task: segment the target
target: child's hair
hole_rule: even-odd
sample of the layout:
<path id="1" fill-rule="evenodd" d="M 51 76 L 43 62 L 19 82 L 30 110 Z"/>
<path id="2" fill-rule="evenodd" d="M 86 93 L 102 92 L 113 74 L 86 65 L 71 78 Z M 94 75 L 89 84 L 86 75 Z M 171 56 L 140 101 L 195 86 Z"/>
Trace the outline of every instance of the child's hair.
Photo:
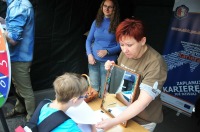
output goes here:
<path id="1" fill-rule="evenodd" d="M 58 77 L 57 77 L 53 84 L 56 95 L 56 98 L 58 102 L 62 102 L 64 103 L 68 102 L 71 98 L 76 97 L 78 97 L 85 93 L 88 89 L 88 85 L 89 85 L 86 79 L 80 75 L 75 73 L 66 73 L 62 75 Z"/>

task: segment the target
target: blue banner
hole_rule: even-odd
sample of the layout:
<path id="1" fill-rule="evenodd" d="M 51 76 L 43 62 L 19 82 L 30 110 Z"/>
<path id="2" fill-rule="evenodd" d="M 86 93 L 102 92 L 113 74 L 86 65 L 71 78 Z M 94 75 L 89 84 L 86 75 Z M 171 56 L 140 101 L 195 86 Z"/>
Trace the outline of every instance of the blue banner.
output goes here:
<path id="1" fill-rule="evenodd" d="M 166 41 L 163 56 L 168 66 L 168 76 L 166 82 L 163 87 L 163 92 L 161 95 L 163 102 L 184 112 L 189 115 L 193 112 L 194 105 L 200 93 L 200 69 L 199 65 L 200 61 L 200 1 L 198 0 L 176 0 L 173 10 L 173 16 L 171 20 L 171 23 Z"/>

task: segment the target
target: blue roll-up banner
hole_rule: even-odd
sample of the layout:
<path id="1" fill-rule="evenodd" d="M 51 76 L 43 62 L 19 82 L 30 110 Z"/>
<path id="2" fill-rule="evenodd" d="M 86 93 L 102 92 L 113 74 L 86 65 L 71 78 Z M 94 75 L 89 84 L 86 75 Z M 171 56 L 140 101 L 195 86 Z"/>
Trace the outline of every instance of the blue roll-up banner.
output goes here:
<path id="1" fill-rule="evenodd" d="M 6 101 L 10 90 L 11 76 L 10 59 L 10 57 L 7 43 L 5 38 L 3 26 L 2 26 L 0 22 L 0 109 L 3 106 Z"/>
<path id="2" fill-rule="evenodd" d="M 176 109 L 190 116 L 192 114 L 194 107 L 196 101 L 199 96 L 200 92 L 200 65 L 199 67 L 200 59 L 200 0 L 175 0 L 173 11 L 173 15 L 171 20 L 171 24 L 169 28 L 168 34 L 165 45 L 163 56 L 168 66 L 168 76 L 166 82 L 163 87 L 163 91 L 161 95 L 162 100 L 166 105 Z"/>

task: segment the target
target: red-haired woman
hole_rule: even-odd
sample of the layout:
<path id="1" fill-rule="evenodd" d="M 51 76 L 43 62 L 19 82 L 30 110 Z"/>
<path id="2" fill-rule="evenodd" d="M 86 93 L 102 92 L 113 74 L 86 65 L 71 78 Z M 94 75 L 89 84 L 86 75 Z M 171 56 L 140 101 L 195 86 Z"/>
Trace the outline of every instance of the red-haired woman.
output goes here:
<path id="1" fill-rule="evenodd" d="M 137 96 L 137 100 L 132 103 L 125 111 L 115 118 L 104 120 L 96 125 L 96 127 L 106 130 L 122 122 L 127 120 L 132 119 L 142 125 L 147 129 L 152 132 L 155 128 L 157 123 L 161 123 L 163 119 L 162 104 L 160 97 L 161 90 L 163 85 L 166 80 L 167 76 L 167 67 L 165 62 L 161 55 L 155 50 L 150 46 L 146 44 L 146 39 L 144 31 L 144 26 L 141 20 L 133 19 L 127 19 L 120 23 L 116 30 L 116 38 L 120 45 L 122 51 L 118 59 L 118 65 L 138 73 L 141 75 L 141 82 L 139 86 L 140 90 L 139 94 Z M 115 62 L 112 61 L 107 61 L 105 64 L 105 70 L 109 70 L 111 65 Z"/>

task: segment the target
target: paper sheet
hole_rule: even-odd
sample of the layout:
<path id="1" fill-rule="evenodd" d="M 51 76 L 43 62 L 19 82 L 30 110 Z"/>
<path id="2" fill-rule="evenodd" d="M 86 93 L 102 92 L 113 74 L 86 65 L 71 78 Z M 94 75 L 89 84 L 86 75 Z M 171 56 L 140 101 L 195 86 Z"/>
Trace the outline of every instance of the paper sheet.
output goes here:
<path id="1" fill-rule="evenodd" d="M 86 124 L 79 124 L 78 126 L 81 130 L 81 132 L 92 132 L 91 127 L 90 125 Z M 101 129 L 96 129 L 97 132 L 105 132 Z"/>
<path id="2" fill-rule="evenodd" d="M 75 107 L 70 107 L 66 112 L 67 115 L 77 123 L 80 124 L 96 124 L 96 123 L 101 121 L 101 120 L 100 116 L 97 115 L 85 101 L 83 101 L 79 106 Z"/>
<path id="3" fill-rule="evenodd" d="M 103 119 L 112 118 L 110 116 L 105 113 L 101 110 L 96 110 L 95 113 L 98 118 L 102 120 Z"/>
<path id="4" fill-rule="evenodd" d="M 118 106 L 120 107 L 116 107 L 108 108 L 108 112 L 109 110 L 113 116 L 116 117 L 122 113 L 127 107 L 128 106 Z"/>
<path id="5" fill-rule="evenodd" d="M 78 124 L 79 129 L 80 127 L 81 132 L 91 132 L 92 130 L 91 131 L 91 126 L 88 124 Z"/>
<path id="6" fill-rule="evenodd" d="M 102 120 L 103 119 L 112 118 L 109 116 L 101 110 L 96 110 L 98 111 L 94 111 L 94 112 L 97 117 L 97 118 Z M 81 130 L 83 132 L 91 132 L 91 126 L 88 124 L 78 124 L 78 126 Z M 97 129 L 96 128 L 97 132 L 103 132 L 103 130 L 101 129 Z"/>

